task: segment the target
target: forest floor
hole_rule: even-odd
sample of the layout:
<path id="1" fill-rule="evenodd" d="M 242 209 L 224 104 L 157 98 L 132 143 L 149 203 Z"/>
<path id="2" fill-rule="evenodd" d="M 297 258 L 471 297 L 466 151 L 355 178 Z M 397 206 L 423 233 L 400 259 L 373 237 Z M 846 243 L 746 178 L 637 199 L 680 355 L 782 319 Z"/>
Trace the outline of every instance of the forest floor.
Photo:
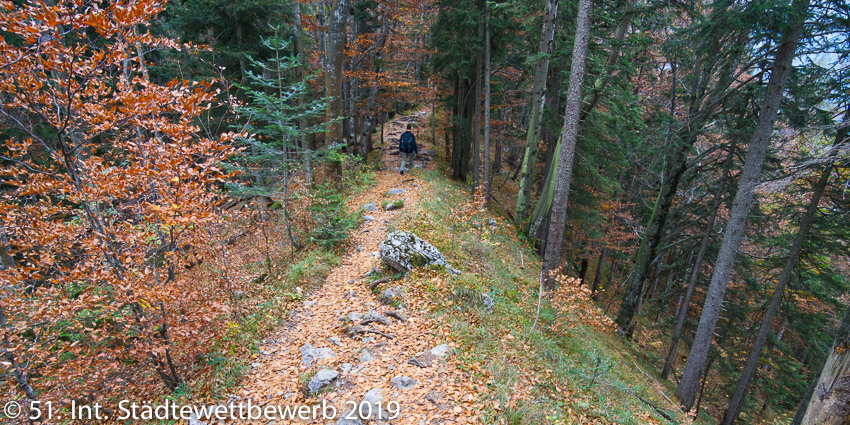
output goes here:
<path id="1" fill-rule="evenodd" d="M 226 403 L 249 403 L 263 407 L 334 406 L 336 419 L 322 419 L 322 411 L 308 415 L 310 419 L 240 421 L 246 424 L 315 423 L 349 425 L 386 422 L 342 419 L 355 406 L 364 405 L 364 418 L 380 398 L 383 413 L 394 417 L 393 424 L 449 424 L 472 423 L 513 424 L 675 424 L 690 423 L 669 396 L 671 389 L 650 372 L 654 369 L 609 330 L 581 324 L 563 330 L 558 323 L 565 315 L 579 317 L 593 305 L 580 303 L 568 311 L 556 303 L 543 302 L 536 331 L 532 327 L 537 308 L 540 259 L 509 222 L 470 200 L 469 188 L 445 178 L 445 163 L 434 158 L 402 176 L 398 171 L 400 157 L 392 148 L 408 121 L 422 122 L 429 117 L 423 110 L 397 119 L 385 127 L 380 171 L 374 173 L 375 184 L 350 200 L 348 207 L 357 212 L 366 204 L 375 203 L 375 211 L 362 211 L 365 221 L 355 230 L 341 254 L 315 265 L 330 268 L 326 278 L 316 282 L 300 301 L 272 313 L 287 318 L 261 342 L 248 370 Z M 383 264 L 378 253 L 379 245 L 393 230 L 408 230 L 437 246 L 461 275 L 428 268 L 397 275 Z M 388 324 L 374 322 L 360 328 L 380 333 L 349 334 L 345 331 L 361 323 L 368 312 L 381 313 Z M 419 134 L 420 152 L 435 149 L 422 125 Z M 404 294 L 401 299 L 383 305 L 380 294 L 387 289 Z M 388 212 L 382 206 L 402 199 L 404 207 Z M 316 385 L 334 378 L 316 394 L 309 391 L 310 381 Z M 405 320 L 394 319 L 388 312 L 401 312 Z M 389 195 L 390 189 L 404 189 L 401 194 Z M 384 279 L 372 290 L 369 285 L 379 279 Z"/>
<path id="2" fill-rule="evenodd" d="M 381 407 L 391 418 L 398 408 L 398 417 L 392 422 L 399 424 L 439 423 L 446 424 L 474 423 L 481 408 L 473 377 L 459 368 L 451 351 L 458 347 L 448 338 L 449 330 L 429 315 L 422 299 L 414 292 L 405 293 L 404 307 L 383 305 L 368 284 L 376 278 L 369 273 L 381 267 L 378 247 L 403 214 L 400 210 L 386 211 L 380 206 L 386 201 L 403 200 L 405 209 L 419 202 L 421 184 L 408 173 L 401 176 L 397 170 L 400 157 L 384 149 L 382 158 L 388 170 L 376 172 L 376 184 L 354 200 L 353 209 L 359 209 L 363 204 L 374 203 L 378 209 L 364 212 L 370 216 L 354 233 L 349 243 L 350 249 L 340 259 L 340 264 L 332 270 L 323 284 L 313 290 L 290 315 L 288 323 L 265 339 L 258 358 L 252 363 L 252 368 L 229 401 L 265 406 L 333 405 L 337 413 L 334 423 L 365 399 L 373 401 L 380 392 Z M 403 314 L 404 321 L 390 317 L 388 324 L 372 323 L 371 328 L 392 337 L 374 333 L 346 336 L 346 328 L 355 324 L 348 320 L 349 315 L 364 315 L 371 311 L 381 313 L 397 311 Z M 322 369 L 338 373 L 333 383 L 312 396 L 308 390 L 309 382 L 329 373 L 318 374 Z M 396 140 L 407 120 L 401 118 L 386 127 L 386 140 Z M 326 423 L 320 416 L 315 421 L 294 419 L 291 423 Z M 404 390 L 393 385 L 393 378 L 404 380 Z M 401 195 L 387 196 L 390 189 L 404 189 Z M 429 148 L 420 141 L 420 152 Z M 269 423 L 265 419 L 246 423 Z M 364 416 L 368 416 L 368 407 L 363 406 Z M 290 421 L 276 420 L 276 425 Z M 432 168 L 436 165 L 426 163 L 425 167 Z"/>

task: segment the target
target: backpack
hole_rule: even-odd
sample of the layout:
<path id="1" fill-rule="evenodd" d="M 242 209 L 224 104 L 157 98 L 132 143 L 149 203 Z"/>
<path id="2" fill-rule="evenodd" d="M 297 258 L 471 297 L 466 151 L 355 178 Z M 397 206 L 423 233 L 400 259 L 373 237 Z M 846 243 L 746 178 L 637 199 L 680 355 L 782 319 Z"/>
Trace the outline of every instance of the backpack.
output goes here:
<path id="1" fill-rule="evenodd" d="M 406 153 L 412 153 L 415 149 L 415 140 L 412 132 L 406 131 L 401 135 L 400 142 L 400 151 Z"/>

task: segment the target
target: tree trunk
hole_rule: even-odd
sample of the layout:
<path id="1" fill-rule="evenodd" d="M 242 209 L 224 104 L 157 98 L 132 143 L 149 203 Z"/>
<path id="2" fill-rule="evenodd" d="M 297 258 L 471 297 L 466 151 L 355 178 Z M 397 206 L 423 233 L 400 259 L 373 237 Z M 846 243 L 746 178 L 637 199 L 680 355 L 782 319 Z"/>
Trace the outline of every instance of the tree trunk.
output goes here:
<path id="1" fill-rule="evenodd" d="M 802 219 L 797 233 L 793 241 L 776 286 L 773 296 L 765 314 L 749 355 L 746 361 L 732 397 L 723 418 L 722 425 L 730 425 L 735 423 L 740 412 L 748 386 L 756 370 L 761 352 L 780 304 L 785 288 L 789 282 L 794 268 L 810 229 L 819 209 L 820 200 L 829 181 L 836 158 L 837 148 L 833 148 L 830 154 L 818 181 L 813 189 L 812 196 Z M 844 141 L 848 133 L 848 127 L 843 127 L 838 131 L 834 143 L 834 147 Z M 845 114 L 843 122 L 847 123 L 850 118 L 850 108 Z M 846 390 L 850 390 L 849 384 Z"/>
<path id="2" fill-rule="evenodd" d="M 306 117 L 300 116 L 297 122 L 300 132 L 300 139 L 302 155 L 305 171 L 305 182 L 307 186 L 311 186 L 313 181 L 313 175 L 312 156 L 315 142 L 313 134 L 308 132 L 309 125 Z M 296 68 L 299 81 L 303 81 L 306 77 L 306 56 L 304 49 L 301 16 L 301 7 L 300 3 L 294 3 L 293 43 L 293 47 L 295 55 L 299 60 L 299 66 Z M 303 103 L 303 98 L 299 98 L 299 103 Z"/>
<path id="3" fill-rule="evenodd" d="M 720 39 L 728 36 L 718 32 L 719 37 L 709 38 L 701 48 L 699 63 L 700 74 L 692 77 L 693 85 L 690 91 L 688 114 L 677 135 L 678 149 L 672 161 L 668 162 L 663 174 L 664 180 L 636 256 L 634 266 L 628 280 L 625 294 L 616 321 L 622 336 L 629 338 L 633 329 L 633 320 L 643 284 L 656 253 L 672 202 L 683 174 L 688 168 L 687 157 L 705 123 L 710 119 L 727 90 L 735 80 L 736 61 L 728 57 L 729 53 L 723 48 L 731 42 L 722 43 Z M 713 7 L 710 19 L 721 24 L 728 19 L 730 1 L 723 1 Z M 742 32 L 729 39 L 736 42 L 747 36 Z M 708 90 L 709 81 L 713 84 L 712 90 Z M 723 61 L 717 58 L 724 57 Z"/>
<path id="4" fill-rule="evenodd" d="M 674 160 L 669 163 L 667 169 L 669 173 L 663 183 L 652 212 L 649 223 L 639 246 L 632 271 L 629 275 L 626 289 L 616 321 L 621 335 L 626 338 L 630 338 L 634 328 L 633 320 L 638 308 L 642 294 L 642 290 L 662 236 L 663 228 L 671 207 L 681 178 L 687 168 L 687 157 L 695 139 L 695 134 L 688 134 L 688 139 L 681 142 Z"/>
<path id="5" fill-rule="evenodd" d="M 548 227 L 548 222 L 551 209 L 551 199 L 555 176 L 552 164 L 558 164 L 557 157 L 560 153 L 560 147 L 561 139 L 559 137 L 547 160 L 547 165 L 544 172 L 545 177 L 540 189 L 540 196 L 528 224 L 527 234 L 532 238 L 536 238 L 540 246 L 541 254 L 545 253 L 548 235 L 545 231 Z M 606 64 L 612 66 L 617 63 L 621 51 L 620 46 L 634 14 L 632 5 L 626 14 L 618 26 L 612 48 L 607 57 Z M 583 100 L 583 105 L 579 118 L 580 123 L 596 104 L 601 90 L 594 91 L 593 98 Z M 559 103 L 558 89 L 551 93 L 550 107 Z M 606 84 L 613 75 L 608 74 L 605 79 Z M 514 220 L 518 224 L 528 218 L 524 216 L 522 220 Z M 553 85 L 557 85 L 557 80 L 553 80 Z"/>
<path id="6" fill-rule="evenodd" d="M 343 126 L 341 120 L 343 113 L 343 65 L 345 41 L 345 27 L 349 0 L 333 0 L 330 5 L 327 27 L 325 83 L 326 95 L 329 99 L 326 109 L 326 145 L 330 146 L 343 142 Z"/>
<path id="7" fill-rule="evenodd" d="M 621 52 L 621 47 L 624 41 L 633 18 L 635 14 L 635 0 L 627 0 L 625 5 L 618 4 L 617 10 L 625 10 L 622 20 L 619 22 L 612 41 L 612 45 L 606 60 L 606 66 L 613 67 L 617 62 Z M 613 72 L 605 75 L 604 79 L 598 81 L 598 85 L 593 83 L 593 89 L 591 93 L 583 102 L 583 107 L 580 116 L 580 121 L 584 120 L 597 104 L 603 91 L 612 77 L 617 75 Z"/>
<path id="8" fill-rule="evenodd" d="M 489 23 L 491 12 L 489 2 L 486 6 L 485 25 L 485 48 L 484 71 L 484 128 L 483 165 L 484 195 L 485 205 L 489 205 L 491 187 L 490 164 L 490 141 L 491 111 L 491 86 L 490 76 L 491 68 L 490 29 Z"/>
<path id="9" fill-rule="evenodd" d="M 592 0 L 580 0 L 579 2 L 568 92 L 563 130 L 561 138 L 563 145 L 557 168 L 557 180 L 554 191 L 552 210 L 549 226 L 549 233 L 542 268 L 542 273 L 545 279 L 546 289 L 550 291 L 554 290 L 556 282 L 553 275 L 559 264 L 561 248 L 564 235 L 573 161 L 578 132 L 579 118 L 586 65 L 586 59 L 589 41 L 590 25 L 590 14 L 592 7 Z"/>
<path id="10" fill-rule="evenodd" d="M 594 276 L 591 292 L 593 299 L 596 299 L 599 286 L 607 254 L 607 247 L 603 247 L 601 251 Z"/>
<path id="11" fill-rule="evenodd" d="M 579 276 L 580 284 L 584 286 L 585 282 L 589 261 L 586 257 L 582 257 L 580 261 Z"/>
<path id="12" fill-rule="evenodd" d="M 819 373 L 815 378 L 809 394 L 804 399 L 798 414 L 792 423 L 806 425 L 840 425 L 847 424 L 850 417 L 850 377 L 846 372 L 850 366 L 850 309 L 848 309 L 843 319 L 827 358 Z"/>
<path id="13" fill-rule="evenodd" d="M 537 158 L 541 118 L 550 57 L 553 47 L 559 0 L 548 0 L 544 9 L 542 33 L 538 50 L 539 57 L 536 62 L 530 104 L 530 112 L 526 137 L 526 142 L 521 169 L 521 174 L 518 192 L 515 218 L 515 223 L 519 225 L 526 220 L 530 204 L 531 186 L 534 175 Z"/>
<path id="14" fill-rule="evenodd" d="M 677 320 L 673 332 L 666 360 L 661 374 L 663 379 L 668 379 L 676 355 L 677 345 L 681 336 L 687 316 L 689 305 L 691 299 L 698 281 L 702 264 L 710 242 L 718 210 L 722 203 L 724 187 L 729 174 L 734 156 L 735 146 L 733 145 L 729 150 L 724 171 L 715 193 L 711 210 L 703 237 L 688 281 L 688 285 L 682 301 L 681 307 L 677 312 Z"/>
<path id="15" fill-rule="evenodd" d="M 696 335 L 676 393 L 678 399 L 687 410 L 693 405 L 698 389 L 699 379 L 706 361 L 721 308 L 727 284 L 732 272 L 737 251 L 744 232 L 749 212 L 772 133 L 774 124 L 783 94 L 786 78 L 790 70 L 808 7 L 809 0 L 794 0 L 792 7 L 797 21 L 789 31 L 783 35 L 777 51 L 762 107 L 759 113 L 758 121 L 748 148 L 748 153 L 728 222 L 714 268 L 714 272 L 709 286 Z"/>
<path id="16" fill-rule="evenodd" d="M 365 110 L 362 116 L 360 128 L 360 144 L 364 158 L 368 158 L 372 145 L 372 134 L 375 129 L 378 116 L 378 112 L 374 110 L 379 87 L 378 81 L 371 81 Z M 371 61 L 376 73 L 381 72 L 382 65 L 375 64 L 376 60 L 383 51 L 385 45 L 388 37 L 389 27 L 387 17 L 386 7 L 383 7 L 382 14 L 381 33 L 373 49 L 370 53 Z"/>
<path id="17" fill-rule="evenodd" d="M 473 99 L 474 103 L 472 132 L 473 148 L 473 162 L 472 185 L 473 195 L 478 194 L 480 178 L 481 134 L 481 99 L 483 80 L 483 52 L 480 51 L 476 54 L 475 69 L 476 78 L 475 79 L 475 88 L 473 94 Z M 479 21 L 478 30 L 478 39 L 482 39 L 484 31 L 483 21 Z"/>
<path id="18" fill-rule="evenodd" d="M 0 347 L 2 351 L 2 357 L 6 365 L 6 370 L 10 372 L 18 386 L 18 388 L 22 391 L 29 401 L 36 400 L 36 397 L 32 388 L 28 381 L 26 373 L 22 365 L 18 363 L 13 351 L 7 349 L 11 344 L 7 336 L 7 318 L 1 305 L 0 307 L 0 327 L 4 332 L 2 339 L 2 347 Z M 29 411 L 27 402 L 26 411 Z"/>

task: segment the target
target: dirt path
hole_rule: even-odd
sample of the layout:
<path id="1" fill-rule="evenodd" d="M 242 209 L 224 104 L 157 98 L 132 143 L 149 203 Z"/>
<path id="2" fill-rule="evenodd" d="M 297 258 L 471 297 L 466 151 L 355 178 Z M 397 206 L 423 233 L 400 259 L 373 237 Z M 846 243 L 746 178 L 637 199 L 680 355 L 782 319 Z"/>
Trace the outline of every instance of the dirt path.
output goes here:
<path id="1" fill-rule="evenodd" d="M 390 318 L 390 324 L 373 323 L 363 326 L 395 337 L 391 339 L 375 333 L 347 336 L 344 329 L 358 323 L 339 320 L 352 314 L 365 314 L 372 310 L 382 314 L 398 308 L 382 304 L 367 286 L 373 278 L 364 276 L 375 266 L 380 266 L 379 245 L 385 238 L 390 225 L 403 230 L 402 211 L 384 211 L 380 204 L 385 200 L 404 199 L 405 209 L 418 203 L 421 182 L 415 176 L 398 174 L 399 156 L 387 153 L 385 148 L 384 161 L 386 171 L 377 173 L 375 186 L 354 201 L 356 207 L 372 202 L 378 206 L 377 211 L 365 213 L 373 217 L 354 232 L 349 250 L 323 284 L 304 300 L 291 315 L 289 324 L 266 339 L 259 358 L 229 403 L 248 403 L 275 410 L 303 406 L 334 406 L 337 414 L 334 419 L 323 419 L 321 409 L 307 415 L 308 421 L 265 417 L 260 419 L 235 422 L 264 424 L 309 423 L 337 424 L 384 423 L 380 420 L 346 420 L 343 416 L 355 405 L 360 405 L 365 396 L 374 401 L 380 392 L 382 409 L 390 416 L 399 408 L 398 416 L 393 418 L 392 424 L 455 424 L 475 422 L 480 407 L 476 402 L 482 384 L 472 382 L 469 376 L 458 368 L 455 346 L 448 339 L 448 327 L 431 319 L 415 293 L 406 294 L 405 307 L 400 309 L 407 321 Z M 428 115 L 416 114 L 390 123 L 385 130 L 387 142 L 396 140 L 409 119 L 425 119 Z M 314 396 L 304 389 L 311 380 L 335 374 L 337 378 Z M 441 356 L 440 347 L 432 355 L 431 350 L 442 344 L 448 344 L 449 354 Z M 405 189 L 401 195 L 388 196 L 387 191 L 398 188 Z M 306 356 L 326 357 L 305 364 Z M 362 415 L 369 416 L 367 402 Z M 420 142 L 420 152 L 429 148 Z"/>

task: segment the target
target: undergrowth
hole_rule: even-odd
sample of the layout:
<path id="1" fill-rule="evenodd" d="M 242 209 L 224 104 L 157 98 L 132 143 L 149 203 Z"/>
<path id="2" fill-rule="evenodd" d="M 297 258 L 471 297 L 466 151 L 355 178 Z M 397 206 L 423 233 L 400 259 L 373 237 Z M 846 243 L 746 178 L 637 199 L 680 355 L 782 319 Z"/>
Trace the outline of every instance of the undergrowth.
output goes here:
<path id="1" fill-rule="evenodd" d="M 359 211 L 352 211 L 346 205 L 349 200 L 368 189 L 375 182 L 373 173 L 361 167 L 347 170 L 339 185 L 321 185 L 314 188 L 310 196 L 311 201 L 309 209 L 313 225 L 308 239 L 311 243 L 292 258 L 270 258 L 272 273 L 266 273 L 254 282 L 258 287 L 239 301 L 244 308 L 228 317 L 221 318 L 227 330 L 226 335 L 196 362 L 203 369 L 194 375 L 194 379 L 168 398 L 196 402 L 202 400 L 214 402 L 226 397 L 239 383 L 254 358 L 258 357 L 262 340 L 285 322 L 293 303 L 301 300 L 307 293 L 324 282 L 332 269 L 339 264 L 338 250 L 348 239 L 359 220 Z M 250 264 L 248 269 L 263 269 L 263 264 Z M 247 275 L 253 270 L 246 270 Z"/>
<path id="2" fill-rule="evenodd" d="M 667 396 L 650 366 L 631 354 L 611 329 L 606 329 L 607 318 L 587 299 L 580 296 L 555 299 L 576 304 L 567 309 L 544 298 L 535 330 L 531 330 L 537 308 L 539 281 L 540 259 L 515 233 L 512 226 L 501 219 L 495 227 L 488 224 L 488 217 L 471 206 L 468 192 L 434 172 L 424 172 L 419 175 L 426 181 L 419 204 L 405 211 L 408 228 L 438 247 L 461 274 L 447 279 L 444 287 L 428 287 L 437 315 L 450 324 L 455 340 L 462 345 L 464 356 L 482 365 L 494 379 L 489 388 L 487 406 L 483 419 L 485 423 L 532 424 L 553 423 L 680 424 L 688 421 Z M 485 295 L 496 301 L 491 313 L 483 301 Z M 576 284 L 577 280 L 568 279 L 561 285 Z M 598 315 L 589 315 L 582 310 L 599 311 Z M 563 327 L 565 320 L 570 324 L 566 332 Z"/>

